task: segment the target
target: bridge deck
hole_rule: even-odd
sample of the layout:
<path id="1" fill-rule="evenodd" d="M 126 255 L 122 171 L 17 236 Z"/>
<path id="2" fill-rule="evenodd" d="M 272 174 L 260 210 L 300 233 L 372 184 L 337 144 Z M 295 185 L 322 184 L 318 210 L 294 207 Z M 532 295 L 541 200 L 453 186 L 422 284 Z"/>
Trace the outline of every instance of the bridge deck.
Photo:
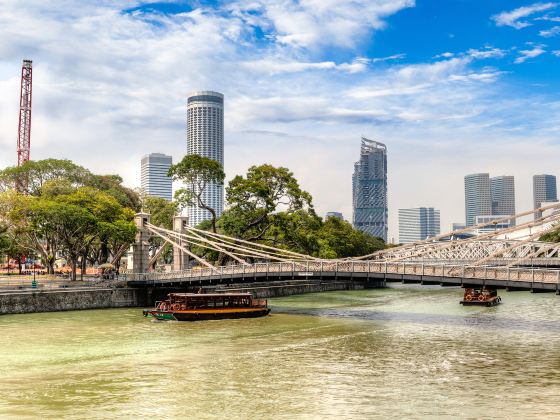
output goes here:
<path id="1" fill-rule="evenodd" d="M 136 287 L 185 286 L 221 284 L 268 280 L 283 280 L 296 278 L 337 279 L 344 279 L 417 282 L 427 284 L 458 285 L 484 285 L 496 287 L 506 287 L 520 289 L 560 291 L 560 270 L 537 268 L 510 268 L 501 266 L 491 267 L 473 267 L 462 265 L 434 264 L 403 262 L 395 263 L 371 261 L 306 261 L 299 262 L 259 263 L 248 265 L 233 265 L 211 269 L 201 269 L 164 273 L 136 273 L 124 275 L 129 286 Z"/>

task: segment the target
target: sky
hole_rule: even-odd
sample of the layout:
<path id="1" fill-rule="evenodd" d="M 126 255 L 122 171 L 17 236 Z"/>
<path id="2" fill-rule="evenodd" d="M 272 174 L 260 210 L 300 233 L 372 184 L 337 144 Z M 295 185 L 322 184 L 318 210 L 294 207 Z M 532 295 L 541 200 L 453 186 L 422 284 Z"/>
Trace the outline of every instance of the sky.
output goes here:
<path id="1" fill-rule="evenodd" d="M 389 237 L 398 239 L 397 208 L 428 206 L 440 209 L 443 231 L 453 222 L 464 221 L 463 175 L 477 172 L 515 176 L 517 211 L 532 208 L 532 174 L 550 173 L 559 176 L 560 131 L 560 2 L 501 0 L 297 0 L 166 1 L 152 2 L 113 0 L 0 0 L 0 167 L 16 164 L 19 87 L 22 59 L 33 59 L 32 159 L 67 158 L 98 173 L 119 173 L 129 187 L 139 187 L 141 155 L 153 152 L 169 153 L 177 162 L 186 152 L 186 98 L 190 91 L 215 90 L 225 94 L 225 170 L 229 180 L 252 165 L 266 163 L 289 167 L 313 198 L 318 214 L 339 210 L 351 221 L 351 177 L 354 162 L 358 160 L 361 135 L 388 145 Z"/>

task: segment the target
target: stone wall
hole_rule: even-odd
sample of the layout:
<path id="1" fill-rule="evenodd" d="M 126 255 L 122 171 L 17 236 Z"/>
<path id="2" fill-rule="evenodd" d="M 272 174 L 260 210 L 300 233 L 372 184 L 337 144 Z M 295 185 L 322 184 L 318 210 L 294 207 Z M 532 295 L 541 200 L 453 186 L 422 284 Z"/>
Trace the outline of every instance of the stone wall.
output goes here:
<path id="1" fill-rule="evenodd" d="M 147 289 L 123 288 L 93 288 L 89 289 L 67 289 L 63 290 L 6 292 L 0 293 L 0 314 L 13 314 L 94 309 L 130 307 L 151 307 L 156 300 L 165 299 L 168 293 L 175 292 L 197 292 L 198 288 L 191 289 L 163 288 Z M 218 292 L 251 292 L 255 298 L 269 298 L 309 293 L 339 290 L 356 290 L 368 287 L 383 287 L 384 283 L 380 281 L 370 282 L 347 280 L 319 280 L 308 279 L 304 280 L 294 280 L 261 282 L 209 287 L 204 288 L 205 293 Z"/>
<path id="2" fill-rule="evenodd" d="M 364 282 L 344 281 L 345 280 L 335 281 L 327 281 L 305 280 L 303 281 L 280 281 L 265 283 L 259 283 L 234 285 L 230 287 L 220 287 L 215 289 L 216 292 L 250 292 L 256 298 L 269 298 L 327 291 L 344 290 L 359 290 L 364 289 Z"/>
<path id="3" fill-rule="evenodd" d="M 145 298 L 145 291 L 138 289 L 125 288 L 103 289 L 95 288 L 95 289 L 39 291 L 33 291 L 11 292 L 0 293 L 0 314 L 9 314 L 77 310 L 108 308 L 131 307 L 143 305 Z"/>

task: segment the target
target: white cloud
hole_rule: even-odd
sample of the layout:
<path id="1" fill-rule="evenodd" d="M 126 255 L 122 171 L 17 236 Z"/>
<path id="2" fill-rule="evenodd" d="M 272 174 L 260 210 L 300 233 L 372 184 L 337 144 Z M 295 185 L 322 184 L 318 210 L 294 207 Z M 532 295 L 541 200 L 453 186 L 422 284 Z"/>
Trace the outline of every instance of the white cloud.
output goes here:
<path id="1" fill-rule="evenodd" d="M 415 5 L 415 0 L 352 0 L 342 2 L 338 0 L 254 0 L 252 1 L 234 1 L 228 6 L 233 13 L 251 24 L 267 29 L 274 29 L 274 38 L 279 44 L 307 48 L 315 48 L 319 46 L 331 45 L 348 48 L 353 48 L 368 34 L 373 30 L 383 29 L 386 25 L 383 19 L 401 10 Z M 255 18 L 255 14 L 259 14 L 260 18 Z"/>
<path id="2" fill-rule="evenodd" d="M 556 51 L 552 51 L 552 54 L 558 57 L 560 57 L 560 50 L 554 50 Z"/>
<path id="3" fill-rule="evenodd" d="M 560 35 L 560 26 L 555 26 L 551 28 L 546 30 L 541 30 L 539 33 L 540 36 L 545 37 L 553 37 L 559 35 Z"/>
<path id="4" fill-rule="evenodd" d="M 526 20 L 521 20 L 536 13 L 546 11 L 557 7 L 557 3 L 548 2 L 546 3 L 535 3 L 531 5 L 517 8 L 511 11 L 503 12 L 491 17 L 496 23 L 497 26 L 509 26 L 517 29 L 521 29 L 531 25 L 531 23 Z"/>
<path id="5" fill-rule="evenodd" d="M 371 62 L 374 63 L 379 62 L 392 61 L 404 59 L 406 56 L 406 54 L 402 53 L 398 54 L 397 54 L 385 57 L 379 57 L 371 59 Z"/>
<path id="6" fill-rule="evenodd" d="M 488 48 L 477 50 L 479 49 L 469 49 L 466 54 L 476 59 L 498 58 L 502 58 L 506 55 L 506 51 L 502 49 L 490 47 L 486 47 Z"/>
<path id="7" fill-rule="evenodd" d="M 444 53 L 436 55 L 434 58 L 438 59 L 441 58 L 451 58 L 455 56 L 455 54 L 450 52 L 444 52 Z"/>
<path id="8" fill-rule="evenodd" d="M 76 1 L 50 2 L 29 0 L 29 7 L 21 8 L 19 2 L 3 0 L 0 7 L 0 168 L 15 163 L 15 138 L 21 58 L 34 59 L 34 90 L 32 140 L 32 158 L 65 157 L 101 173 L 120 173 L 130 187 L 139 185 L 139 159 L 145 153 L 161 151 L 180 159 L 185 151 L 185 99 L 189 90 L 212 89 L 225 93 L 225 168 L 229 178 L 246 170 L 249 165 L 266 162 L 291 168 L 303 186 L 313 194 L 318 211 L 341 210 L 350 217 L 352 167 L 359 154 L 359 137 L 364 134 L 389 144 L 390 218 L 394 231 L 397 208 L 423 204 L 441 208 L 443 223 L 463 219 L 462 176 L 469 172 L 490 170 L 528 177 L 531 171 L 554 171 L 559 150 L 553 142 L 560 127 L 560 105 L 537 98 L 516 97 L 502 85 L 500 70 L 478 66 L 484 58 L 500 57 L 500 50 L 489 47 L 463 52 L 435 62 L 403 64 L 397 55 L 383 58 L 387 65 L 374 65 L 381 58 L 366 58 L 356 47 L 364 35 L 383 26 L 383 18 L 410 1 L 352 1 L 347 11 L 328 0 L 323 3 L 333 7 L 331 16 L 320 2 L 286 2 L 288 10 L 308 11 L 311 25 L 309 42 L 303 42 L 299 30 L 280 29 L 268 8 L 279 7 L 281 1 L 253 1 L 262 13 L 248 14 L 249 6 L 230 12 L 203 8 L 171 16 L 147 12 L 122 13 L 111 1 L 93 3 Z M 357 13 L 365 14 L 372 6 L 378 22 L 352 33 L 343 28 L 337 39 L 335 20 L 347 21 L 350 27 Z M 331 46 L 348 46 L 344 53 L 355 60 L 343 63 L 331 53 Z M 268 39 L 255 39 L 254 24 L 264 28 Z M 527 158 L 527 142 L 539 147 L 534 158 Z M 360 16 L 356 21 L 361 24 L 372 17 Z M 293 44 L 282 38 L 294 34 Z M 519 197 L 525 191 L 520 177 Z M 118 7 L 132 7 L 125 0 Z M 531 205 L 528 199 L 520 209 Z"/>
<path id="9" fill-rule="evenodd" d="M 534 45 L 532 49 L 526 50 L 520 50 L 519 53 L 520 54 L 514 61 L 514 63 L 518 64 L 523 63 L 529 59 L 537 57 L 545 53 L 547 51 L 544 49 L 545 45 Z"/>

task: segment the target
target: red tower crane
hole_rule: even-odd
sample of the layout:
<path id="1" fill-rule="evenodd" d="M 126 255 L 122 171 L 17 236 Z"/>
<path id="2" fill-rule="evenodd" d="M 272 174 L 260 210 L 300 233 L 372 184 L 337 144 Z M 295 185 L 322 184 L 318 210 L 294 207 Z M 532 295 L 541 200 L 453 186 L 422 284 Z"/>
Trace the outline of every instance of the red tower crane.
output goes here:
<path id="1" fill-rule="evenodd" d="M 30 142 L 31 120 L 32 96 L 32 60 L 23 60 L 21 80 L 20 102 L 19 121 L 17 145 L 18 165 L 19 167 L 30 159 Z"/>

